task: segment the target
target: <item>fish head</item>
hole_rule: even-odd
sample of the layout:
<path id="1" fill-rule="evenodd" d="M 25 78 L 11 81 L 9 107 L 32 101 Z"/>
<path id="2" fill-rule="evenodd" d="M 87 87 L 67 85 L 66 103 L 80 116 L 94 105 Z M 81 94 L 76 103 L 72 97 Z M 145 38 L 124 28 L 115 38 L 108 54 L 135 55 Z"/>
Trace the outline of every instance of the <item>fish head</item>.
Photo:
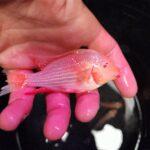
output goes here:
<path id="1" fill-rule="evenodd" d="M 93 64 L 92 70 L 91 72 L 94 82 L 99 86 L 100 86 L 112 80 L 115 80 L 119 75 L 119 69 L 114 65 L 110 62 L 106 61 L 108 62 L 106 62 L 102 65 L 103 64 Z"/>
<path id="2" fill-rule="evenodd" d="M 117 78 L 119 74 L 119 69 L 111 62 L 107 60 L 109 59 L 104 60 L 103 58 L 103 61 L 87 61 L 83 63 L 80 67 L 80 71 L 78 75 L 78 79 L 80 87 L 86 91 L 88 91 L 96 89 L 108 82 Z"/>

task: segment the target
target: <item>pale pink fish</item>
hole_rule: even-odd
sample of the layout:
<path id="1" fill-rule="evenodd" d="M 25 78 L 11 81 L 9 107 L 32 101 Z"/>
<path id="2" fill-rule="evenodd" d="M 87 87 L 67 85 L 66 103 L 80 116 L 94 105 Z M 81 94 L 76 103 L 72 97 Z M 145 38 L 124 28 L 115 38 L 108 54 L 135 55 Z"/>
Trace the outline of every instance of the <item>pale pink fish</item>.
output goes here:
<path id="1" fill-rule="evenodd" d="M 35 73 L 30 74 L 22 73 L 15 73 L 10 71 L 10 76 L 8 80 L 9 86 L 8 85 L 2 88 L 2 91 L 0 92 L 0 96 L 16 90 L 16 89 L 26 87 L 35 87 L 40 89 L 36 89 L 33 92 L 37 93 L 49 91 L 56 91 L 68 93 L 77 93 L 89 91 L 96 89 L 111 80 L 114 80 L 119 74 L 119 72 L 115 65 L 105 56 L 101 55 L 97 51 L 84 49 L 84 50 L 73 51 L 65 54 L 60 57 L 58 57 L 47 65 L 47 66 L 40 71 Z"/>

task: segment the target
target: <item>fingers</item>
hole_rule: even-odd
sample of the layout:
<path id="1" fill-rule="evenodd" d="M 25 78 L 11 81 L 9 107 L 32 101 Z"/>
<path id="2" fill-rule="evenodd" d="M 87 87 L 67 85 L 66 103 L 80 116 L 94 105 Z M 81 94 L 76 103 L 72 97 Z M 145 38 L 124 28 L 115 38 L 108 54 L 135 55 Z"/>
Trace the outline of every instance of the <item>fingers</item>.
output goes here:
<path id="1" fill-rule="evenodd" d="M 60 93 L 53 93 L 46 96 L 47 114 L 47 115 L 44 127 L 44 135 L 50 140 L 56 140 L 61 138 L 67 129 L 69 123 L 70 117 L 70 108 L 69 99 L 68 95 Z"/>
<path id="2" fill-rule="evenodd" d="M 95 39 L 95 40 L 91 42 L 89 48 L 91 48 L 97 50 L 102 54 L 104 54 L 108 56 L 115 65 L 119 68 L 120 72 L 120 77 L 118 77 L 115 81 L 115 83 L 122 95 L 122 96 L 127 97 L 134 97 L 137 92 L 137 84 L 135 78 L 131 69 L 125 58 L 122 53 L 122 52 L 120 48 L 116 42 L 106 31 L 100 24 L 99 27 L 101 29 L 99 34 Z"/>
<path id="3" fill-rule="evenodd" d="M 100 96 L 98 90 L 93 91 L 85 93 L 75 95 L 77 96 L 77 101 L 75 109 L 75 114 L 77 119 L 82 122 L 87 122 L 93 119 L 97 113 L 97 112 L 99 109 L 100 103 L 99 105 L 100 101 Z"/>
<path id="4" fill-rule="evenodd" d="M 27 95 L 24 93 L 32 91 L 34 89 L 28 88 L 23 88 L 11 93 L 9 101 L 9 105 L 0 113 L 0 129 L 2 129 L 8 131 L 16 129 L 17 127 L 20 123 L 30 112 L 31 111 L 34 97 L 33 95 Z"/>

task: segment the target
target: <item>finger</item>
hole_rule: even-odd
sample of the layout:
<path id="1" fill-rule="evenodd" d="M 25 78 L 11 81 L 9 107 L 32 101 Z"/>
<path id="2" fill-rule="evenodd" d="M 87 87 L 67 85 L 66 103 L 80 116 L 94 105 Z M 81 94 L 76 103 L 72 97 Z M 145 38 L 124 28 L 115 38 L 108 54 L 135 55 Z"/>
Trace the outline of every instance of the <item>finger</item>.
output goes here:
<path id="1" fill-rule="evenodd" d="M 0 128 L 6 130 L 12 130 L 16 128 L 19 124 L 27 115 L 31 111 L 34 97 L 34 95 L 28 95 L 24 93 L 29 92 L 33 90 L 33 88 L 25 87 L 24 88 L 18 89 L 15 90 L 11 92 L 8 105 L 2 112 L 0 115 Z M 18 73 L 22 72 L 23 73 L 30 74 L 31 72 L 32 71 L 24 70 L 15 70 L 7 72 L 7 79 L 9 80 L 11 77 L 13 73 Z"/>
<path id="2" fill-rule="evenodd" d="M 88 36 L 92 37 L 88 43 L 88 47 L 92 49 L 98 50 L 101 54 L 104 54 L 110 57 L 111 61 L 120 69 L 120 77 L 116 79 L 115 83 L 118 88 L 123 96 L 126 97 L 133 97 L 137 92 L 137 84 L 134 76 L 130 68 L 130 67 L 122 53 L 117 43 L 108 33 L 93 15 L 86 7 L 84 10 L 82 21 L 80 20 L 84 29 L 81 30 L 85 31 L 86 29 L 86 38 L 90 37 Z"/>
<path id="3" fill-rule="evenodd" d="M 76 94 L 77 98 L 77 101 L 75 109 L 75 115 L 78 120 L 82 122 L 87 122 L 93 119 L 97 113 L 99 109 L 100 103 L 100 96 L 98 90 L 94 90 L 96 91 L 93 91 L 85 93 L 80 94 Z"/>
<path id="4" fill-rule="evenodd" d="M 46 96 L 47 114 L 47 115 L 44 127 L 44 135 L 50 140 L 56 140 L 61 138 L 67 129 L 69 123 L 70 117 L 70 108 L 69 99 L 68 95 L 61 93 L 51 93 L 53 94 L 49 94 Z"/>
<path id="5" fill-rule="evenodd" d="M 17 128 L 20 123 L 29 113 L 31 111 L 34 97 L 33 95 L 26 95 L 25 93 L 34 90 L 31 88 L 24 88 L 20 89 L 11 93 L 9 100 L 9 105 L 1 112 L 0 117 L 0 128 L 7 131 L 13 130 Z"/>
<path id="6" fill-rule="evenodd" d="M 107 32 L 103 27 L 99 24 L 100 31 L 96 38 L 90 44 L 89 48 L 91 48 L 97 50 L 102 54 L 103 54 L 107 55 L 114 64 L 118 67 L 120 71 L 120 75 L 115 81 L 115 83 L 120 92 L 121 92 L 122 96 L 127 97 L 133 97 L 137 92 L 137 84 L 134 76 L 128 63 L 123 55 L 123 54 L 120 48 L 117 43 Z"/>

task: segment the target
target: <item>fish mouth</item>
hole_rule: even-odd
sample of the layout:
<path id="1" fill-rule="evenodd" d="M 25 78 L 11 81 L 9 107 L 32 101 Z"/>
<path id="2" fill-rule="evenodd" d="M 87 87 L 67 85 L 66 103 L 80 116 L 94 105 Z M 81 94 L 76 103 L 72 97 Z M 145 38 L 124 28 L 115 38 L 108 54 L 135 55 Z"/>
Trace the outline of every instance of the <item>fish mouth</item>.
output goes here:
<path id="1" fill-rule="evenodd" d="M 6 69 L 28 69 L 39 68 L 44 65 L 45 65 L 50 61 L 56 56 L 67 51 L 63 48 L 52 43 L 45 42 L 29 41 L 31 42 L 27 42 L 19 44 L 18 44 L 11 46 L 4 50 L 0 52 L 0 66 Z"/>

